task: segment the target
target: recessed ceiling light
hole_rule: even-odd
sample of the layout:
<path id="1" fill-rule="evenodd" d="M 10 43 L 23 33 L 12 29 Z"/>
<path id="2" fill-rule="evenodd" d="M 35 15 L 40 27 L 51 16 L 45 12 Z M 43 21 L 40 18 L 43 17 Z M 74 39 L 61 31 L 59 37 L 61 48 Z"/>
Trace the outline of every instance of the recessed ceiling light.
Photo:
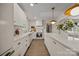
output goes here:
<path id="1" fill-rule="evenodd" d="M 33 2 L 32 4 L 31 2 L 30 6 L 34 6 Z"/>

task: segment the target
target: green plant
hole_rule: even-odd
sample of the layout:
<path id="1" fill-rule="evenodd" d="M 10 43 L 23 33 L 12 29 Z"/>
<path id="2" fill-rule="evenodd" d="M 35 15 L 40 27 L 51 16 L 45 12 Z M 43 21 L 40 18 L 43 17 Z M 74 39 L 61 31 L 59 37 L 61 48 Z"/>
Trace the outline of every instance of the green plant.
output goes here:
<path id="1" fill-rule="evenodd" d="M 68 20 L 63 24 L 58 24 L 57 27 L 58 30 L 63 30 L 63 31 L 72 29 L 73 26 L 74 28 L 74 21 L 70 19 Z"/>
<path id="2" fill-rule="evenodd" d="M 58 25 L 57 26 L 58 31 L 59 30 L 63 30 L 63 28 L 64 24 L 60 24 Z"/>
<path id="3" fill-rule="evenodd" d="M 67 20 L 66 22 L 66 26 L 70 28 L 71 28 L 75 25 L 74 24 L 73 20 Z"/>

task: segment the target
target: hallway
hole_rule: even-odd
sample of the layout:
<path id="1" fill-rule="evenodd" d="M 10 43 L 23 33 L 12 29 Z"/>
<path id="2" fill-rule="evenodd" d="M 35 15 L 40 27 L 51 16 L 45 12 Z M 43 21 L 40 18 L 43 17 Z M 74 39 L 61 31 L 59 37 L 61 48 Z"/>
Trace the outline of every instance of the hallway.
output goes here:
<path id="1" fill-rule="evenodd" d="M 49 54 L 44 44 L 44 40 L 40 39 L 37 40 L 36 38 L 35 40 L 33 40 L 31 45 L 29 49 L 27 50 L 26 55 L 27 56 L 49 56 Z"/>

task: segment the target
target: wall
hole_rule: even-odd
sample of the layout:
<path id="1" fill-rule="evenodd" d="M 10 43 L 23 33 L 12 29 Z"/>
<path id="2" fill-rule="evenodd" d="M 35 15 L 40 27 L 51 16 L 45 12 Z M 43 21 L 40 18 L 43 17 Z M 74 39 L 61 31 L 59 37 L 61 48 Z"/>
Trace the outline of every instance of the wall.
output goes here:
<path id="1" fill-rule="evenodd" d="M 4 4 L 0 4 L 0 54 L 12 47 L 13 41 L 14 30 L 12 29 L 14 29 L 13 26 L 13 4 L 9 4 L 8 2 L 8 4 L 6 3 Z"/>

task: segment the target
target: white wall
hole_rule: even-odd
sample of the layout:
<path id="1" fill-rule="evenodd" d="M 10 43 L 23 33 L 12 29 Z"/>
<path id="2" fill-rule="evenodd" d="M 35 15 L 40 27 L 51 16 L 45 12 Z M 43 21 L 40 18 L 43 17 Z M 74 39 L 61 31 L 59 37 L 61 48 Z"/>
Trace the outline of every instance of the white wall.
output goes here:
<path id="1" fill-rule="evenodd" d="M 13 41 L 13 37 L 14 33 L 13 30 L 14 32 L 13 28 L 14 30 L 13 25 L 13 4 L 9 4 L 5 3 L 6 4 L 0 4 L 0 54 L 7 50 L 8 49 L 12 47 Z"/>

